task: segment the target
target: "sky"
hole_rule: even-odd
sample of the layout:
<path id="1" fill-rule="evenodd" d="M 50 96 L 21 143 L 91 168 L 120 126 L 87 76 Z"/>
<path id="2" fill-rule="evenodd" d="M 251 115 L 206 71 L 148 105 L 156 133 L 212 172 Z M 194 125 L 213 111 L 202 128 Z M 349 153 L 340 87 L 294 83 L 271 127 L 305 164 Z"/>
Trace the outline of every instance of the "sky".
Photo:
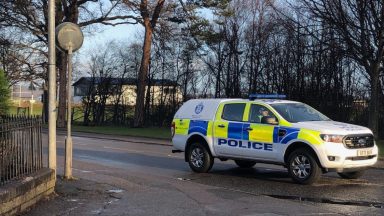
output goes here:
<path id="1" fill-rule="evenodd" d="M 98 45 L 102 45 L 103 43 L 107 43 L 112 40 L 125 41 L 129 42 L 134 39 L 134 35 L 138 33 L 140 29 L 144 28 L 139 24 L 129 24 L 113 26 L 98 24 L 93 24 L 83 29 L 84 35 L 85 36 L 83 46 L 81 49 L 82 52 L 86 51 Z M 111 7 L 111 1 L 105 0 L 101 0 L 93 3 L 87 3 L 86 6 L 90 11 L 95 11 L 95 14 L 99 14 L 96 16 L 101 16 L 102 10 L 105 14 Z M 111 14 L 112 16 L 121 14 Z M 112 24 L 115 21 L 111 21 Z"/>
<path id="2" fill-rule="evenodd" d="M 84 40 L 82 48 L 80 53 L 84 55 L 89 50 L 113 40 L 125 42 L 130 43 L 128 42 L 136 40 L 137 36 L 142 33 L 143 27 L 139 24 L 132 24 L 128 25 L 108 26 L 103 25 L 98 26 L 98 31 L 92 34 L 85 32 L 84 35 Z"/>
<path id="3" fill-rule="evenodd" d="M 141 40 L 143 33 L 144 28 L 139 24 L 123 24 L 125 25 L 111 26 L 99 25 L 96 32 L 92 29 L 87 29 L 83 30 L 84 36 L 84 41 L 82 47 L 75 53 L 74 58 L 74 63 L 77 65 L 74 68 L 73 80 L 75 81 L 83 76 L 87 76 L 87 71 L 89 59 L 91 53 L 97 51 L 98 47 L 102 47 L 112 41 L 116 41 L 124 43 L 120 46 L 126 46 L 132 42 L 137 40 Z"/>

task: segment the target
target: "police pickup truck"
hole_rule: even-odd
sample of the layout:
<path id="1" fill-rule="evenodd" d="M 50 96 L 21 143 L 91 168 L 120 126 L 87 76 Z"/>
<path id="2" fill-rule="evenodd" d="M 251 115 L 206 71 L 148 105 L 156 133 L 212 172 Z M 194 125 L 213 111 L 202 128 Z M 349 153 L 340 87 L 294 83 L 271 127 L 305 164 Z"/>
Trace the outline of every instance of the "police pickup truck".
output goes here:
<path id="1" fill-rule="evenodd" d="M 222 160 L 233 159 L 240 168 L 251 168 L 257 163 L 266 163 L 282 165 L 287 168 L 291 177 L 295 182 L 303 184 L 313 184 L 323 172 L 336 171 L 340 177 L 350 179 L 358 178 L 363 174 L 364 170 L 375 164 L 378 158 L 378 150 L 371 130 L 365 127 L 333 121 L 313 108 L 303 103 L 275 98 L 284 98 L 282 95 L 272 95 L 275 99 L 271 99 L 271 95 L 256 95 L 249 99 L 193 99 L 184 103 L 176 113 L 172 123 L 172 134 L 173 152 L 185 152 L 185 160 L 194 172 L 207 172 L 212 168 L 215 158 Z"/>

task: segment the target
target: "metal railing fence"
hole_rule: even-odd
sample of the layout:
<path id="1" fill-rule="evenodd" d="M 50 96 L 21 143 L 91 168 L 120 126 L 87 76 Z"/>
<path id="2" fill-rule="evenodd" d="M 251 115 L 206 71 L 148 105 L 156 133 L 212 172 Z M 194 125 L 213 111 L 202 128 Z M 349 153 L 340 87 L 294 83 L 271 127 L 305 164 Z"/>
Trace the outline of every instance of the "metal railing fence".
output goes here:
<path id="1" fill-rule="evenodd" d="M 42 122 L 41 118 L 36 117 L 16 116 L 0 116 L 0 186 L 14 180 L 19 179 L 40 169 L 43 167 L 42 134 L 41 132 Z"/>

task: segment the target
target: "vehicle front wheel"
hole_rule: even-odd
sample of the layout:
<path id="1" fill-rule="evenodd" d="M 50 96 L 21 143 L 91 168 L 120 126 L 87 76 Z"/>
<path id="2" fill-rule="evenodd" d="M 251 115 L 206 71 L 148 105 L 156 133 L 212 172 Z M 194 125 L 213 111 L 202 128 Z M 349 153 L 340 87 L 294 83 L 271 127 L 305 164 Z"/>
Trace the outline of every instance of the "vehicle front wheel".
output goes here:
<path id="1" fill-rule="evenodd" d="M 315 158 L 315 155 L 310 151 L 304 148 L 302 149 L 298 149 L 294 151 L 289 155 L 288 162 L 288 171 L 292 179 L 296 182 L 302 184 L 311 184 L 318 180 L 321 174 L 321 170 Z"/>
<path id="2" fill-rule="evenodd" d="M 364 170 L 359 170 L 361 171 L 347 172 L 338 172 L 338 174 L 341 178 L 346 179 L 357 179 L 361 177 L 364 173 Z"/>
<path id="3" fill-rule="evenodd" d="M 206 147 L 200 143 L 196 142 L 191 144 L 188 151 L 188 162 L 190 167 L 194 172 L 203 173 L 207 172 L 212 168 L 214 160 L 210 153 Z"/>
<path id="4" fill-rule="evenodd" d="M 235 160 L 235 163 L 241 168 L 249 168 L 253 167 L 256 163 L 255 161 L 241 160 Z"/>

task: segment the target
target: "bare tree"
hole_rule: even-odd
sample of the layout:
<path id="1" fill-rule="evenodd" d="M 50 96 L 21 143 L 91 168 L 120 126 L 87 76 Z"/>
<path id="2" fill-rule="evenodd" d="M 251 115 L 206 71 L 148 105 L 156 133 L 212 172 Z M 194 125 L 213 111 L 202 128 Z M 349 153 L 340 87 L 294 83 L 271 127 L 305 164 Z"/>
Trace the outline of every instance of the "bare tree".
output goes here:
<path id="1" fill-rule="evenodd" d="M 132 1 L 126 0 L 125 3 L 131 10 L 140 12 L 140 23 L 144 26 L 145 30 L 144 40 L 143 45 L 143 52 L 142 57 L 141 64 L 138 76 L 138 83 L 136 103 L 135 111 L 134 124 L 135 127 L 144 127 L 144 118 L 145 88 L 147 85 L 147 81 L 148 73 L 150 62 L 151 52 L 152 36 L 165 2 L 165 0 L 158 0 L 152 5 L 150 1 L 146 0 L 136 1 Z"/>
<path id="2" fill-rule="evenodd" d="M 29 0 L 25 1 L 17 0 L 15 1 L 0 1 L 0 8 L 1 12 L 0 17 L 1 25 L 7 28 L 21 29 L 24 35 L 28 33 L 28 40 L 23 42 L 23 46 L 40 51 L 41 55 L 47 58 L 48 30 L 48 15 L 47 11 L 48 7 L 48 0 Z M 122 15 L 124 8 L 122 8 L 122 0 L 103 0 L 99 1 L 89 0 L 56 0 L 56 25 L 65 22 L 73 22 L 84 28 L 93 24 L 113 25 L 112 26 L 123 24 L 136 24 L 137 22 L 134 16 L 128 14 Z M 57 64 L 59 68 L 60 95 L 58 121 L 58 126 L 65 126 L 66 82 L 67 81 L 66 58 L 63 53 L 57 52 L 58 56 L 58 60 Z"/>
<path id="3" fill-rule="evenodd" d="M 381 88 L 379 78 L 380 74 L 380 70 L 383 66 L 384 50 L 384 1 L 350 0 L 301 0 L 303 7 L 311 14 L 313 19 L 317 21 L 326 23 L 328 28 L 332 29 L 336 32 L 345 46 L 344 51 L 346 55 L 354 60 L 364 67 L 365 73 L 369 78 L 370 86 L 370 99 L 369 126 L 377 137 L 378 131 L 379 107 L 379 95 Z"/>

